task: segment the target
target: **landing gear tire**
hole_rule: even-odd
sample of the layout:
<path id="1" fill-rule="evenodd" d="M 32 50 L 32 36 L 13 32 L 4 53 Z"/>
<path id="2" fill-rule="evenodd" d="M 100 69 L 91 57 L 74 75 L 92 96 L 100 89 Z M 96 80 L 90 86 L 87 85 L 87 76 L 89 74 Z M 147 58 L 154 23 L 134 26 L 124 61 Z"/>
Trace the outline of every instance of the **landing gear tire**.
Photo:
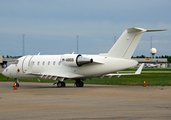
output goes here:
<path id="1" fill-rule="evenodd" d="M 18 84 L 19 80 L 16 78 L 15 77 L 16 86 L 19 87 L 19 82 Z M 13 87 L 15 87 L 15 83 L 14 82 Z"/>
<path id="2" fill-rule="evenodd" d="M 57 85 L 57 87 L 65 87 L 66 86 L 65 82 L 58 82 Z"/>
<path id="3" fill-rule="evenodd" d="M 19 83 L 16 83 L 16 86 L 19 87 Z M 14 82 L 13 87 L 15 87 L 15 83 Z"/>
<path id="4" fill-rule="evenodd" d="M 15 84 L 18 86 L 16 87 L 19 87 L 19 83 Z"/>
<path id="5" fill-rule="evenodd" d="M 75 83 L 76 87 L 83 87 L 84 85 L 85 84 L 81 81 L 76 81 Z"/>

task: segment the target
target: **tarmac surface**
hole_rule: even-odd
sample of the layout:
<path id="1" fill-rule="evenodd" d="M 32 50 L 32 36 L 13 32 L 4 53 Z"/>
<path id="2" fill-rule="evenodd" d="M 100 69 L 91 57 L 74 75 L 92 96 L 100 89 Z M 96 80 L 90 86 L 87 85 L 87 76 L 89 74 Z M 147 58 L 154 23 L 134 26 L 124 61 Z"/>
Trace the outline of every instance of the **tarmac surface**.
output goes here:
<path id="1" fill-rule="evenodd" d="M 111 120 L 115 119 L 120 120 L 171 120 L 171 86 L 159 87 L 161 86 L 155 87 L 129 86 L 103 85 L 95 85 L 85 84 L 85 87 L 80 88 L 76 87 L 72 84 L 66 84 L 66 87 L 58 88 L 50 83 L 32 83 L 20 82 L 20 86 L 17 91 L 12 89 L 13 82 L 0 82 L 0 120 L 6 120 L 10 119 L 15 120 L 43 119 L 66 120 Z"/>

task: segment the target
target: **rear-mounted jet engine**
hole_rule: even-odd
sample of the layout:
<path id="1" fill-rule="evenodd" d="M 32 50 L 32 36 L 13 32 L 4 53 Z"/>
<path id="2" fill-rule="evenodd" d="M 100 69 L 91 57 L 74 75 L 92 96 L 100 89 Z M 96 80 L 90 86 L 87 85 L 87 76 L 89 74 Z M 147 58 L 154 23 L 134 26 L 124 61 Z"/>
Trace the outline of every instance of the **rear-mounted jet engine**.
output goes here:
<path id="1" fill-rule="evenodd" d="M 85 64 L 88 64 L 93 62 L 93 59 L 91 58 L 89 58 L 85 56 L 83 56 L 79 54 L 64 54 L 63 56 L 62 54 L 61 60 L 60 60 L 63 65 L 74 67 L 79 67 Z"/>

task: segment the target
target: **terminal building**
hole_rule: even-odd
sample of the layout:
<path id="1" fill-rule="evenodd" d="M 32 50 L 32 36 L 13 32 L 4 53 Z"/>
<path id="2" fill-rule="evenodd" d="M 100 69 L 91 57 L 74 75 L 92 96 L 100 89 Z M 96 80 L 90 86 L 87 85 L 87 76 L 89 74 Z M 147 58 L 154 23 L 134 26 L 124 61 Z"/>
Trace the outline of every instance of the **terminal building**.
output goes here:
<path id="1" fill-rule="evenodd" d="M 5 68 L 16 61 L 18 58 L 3 58 L 3 56 L 0 56 L 0 68 Z"/>
<path id="2" fill-rule="evenodd" d="M 167 58 L 154 58 L 155 55 L 157 51 L 156 48 L 151 48 L 150 53 L 151 51 L 152 57 L 153 58 L 132 58 L 137 61 L 138 61 L 138 65 L 134 67 L 137 67 L 141 65 L 143 63 L 145 63 L 144 67 L 149 68 L 167 68 L 168 67 L 168 63 Z"/>
<path id="3" fill-rule="evenodd" d="M 168 67 L 168 63 L 167 58 L 151 58 L 153 59 L 149 58 L 131 58 L 134 60 L 138 61 L 138 65 L 136 66 L 135 67 L 135 68 L 138 67 L 143 63 L 145 63 L 144 67 L 146 67 L 150 68 L 150 66 L 148 67 L 149 64 L 155 64 L 157 60 L 157 66 L 154 68 L 167 68 Z"/>
<path id="4" fill-rule="evenodd" d="M 0 56 L 0 68 L 5 68 L 7 64 L 7 63 L 8 62 L 4 61 L 3 56 Z"/>

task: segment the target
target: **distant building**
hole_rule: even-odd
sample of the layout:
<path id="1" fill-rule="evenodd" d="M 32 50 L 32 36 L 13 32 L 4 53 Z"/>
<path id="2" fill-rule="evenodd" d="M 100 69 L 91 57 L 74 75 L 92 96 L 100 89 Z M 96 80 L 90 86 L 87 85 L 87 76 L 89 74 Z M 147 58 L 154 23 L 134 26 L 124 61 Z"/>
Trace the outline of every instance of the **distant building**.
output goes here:
<path id="1" fill-rule="evenodd" d="M 0 58 L 0 68 L 4 68 L 15 62 L 18 58 L 3 58 L 1 55 Z"/>
<path id="2" fill-rule="evenodd" d="M 5 62 L 4 67 L 6 67 L 15 62 L 18 58 L 3 58 L 3 62 Z"/>
<path id="3" fill-rule="evenodd" d="M 149 58 L 133 58 L 131 59 L 135 60 L 139 62 L 137 66 L 134 67 L 138 67 L 143 63 L 145 63 L 145 67 L 147 64 L 155 64 L 158 59 L 157 68 L 167 68 L 168 65 L 167 58 L 151 58 L 153 59 Z"/>
<path id="4" fill-rule="evenodd" d="M 3 58 L 4 57 L 0 56 L 0 68 L 2 68 Z"/>
<path id="5" fill-rule="evenodd" d="M 3 56 L 0 56 L 0 68 L 2 68 L 6 67 L 7 63 L 8 62 L 4 61 Z"/>

